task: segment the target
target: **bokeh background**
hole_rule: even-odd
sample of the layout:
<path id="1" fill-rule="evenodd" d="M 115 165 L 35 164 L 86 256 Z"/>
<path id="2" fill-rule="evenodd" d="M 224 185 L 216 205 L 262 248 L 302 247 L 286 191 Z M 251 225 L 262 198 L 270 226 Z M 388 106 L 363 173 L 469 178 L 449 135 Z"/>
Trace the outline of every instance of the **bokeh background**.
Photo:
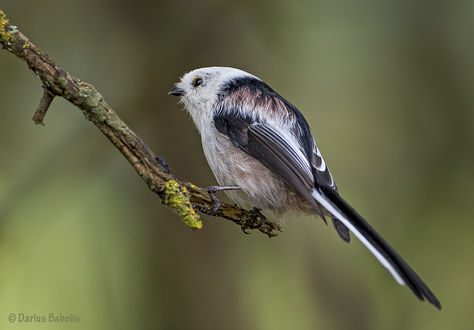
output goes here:
<path id="1" fill-rule="evenodd" d="M 1 7 L 28 37 L 74 75 L 94 84 L 118 113 L 156 152 L 164 156 L 177 176 L 205 187 L 216 183 L 204 159 L 197 131 L 176 100 L 166 93 L 183 73 L 198 67 L 217 65 L 238 67 L 259 76 L 302 110 L 343 194 L 407 260 L 440 298 L 443 312 L 417 300 L 407 287 L 400 287 L 357 240 L 346 246 L 331 227 L 312 217 L 286 219 L 283 234 L 271 240 L 256 232 L 246 236 L 232 223 L 204 216 L 204 229 L 191 232 L 174 213 L 162 206 L 126 161 L 78 110 L 63 99 L 55 99 L 42 128 L 30 120 L 41 96 L 40 82 L 18 58 L 0 50 L 0 329 L 8 329 L 394 329 L 474 329 L 474 204 L 474 1 L 272 1 L 266 0 L 222 1 L 2 0 Z M 46 314 L 53 312 L 80 316 L 80 324 L 31 324 L 7 322 L 9 313 Z"/>

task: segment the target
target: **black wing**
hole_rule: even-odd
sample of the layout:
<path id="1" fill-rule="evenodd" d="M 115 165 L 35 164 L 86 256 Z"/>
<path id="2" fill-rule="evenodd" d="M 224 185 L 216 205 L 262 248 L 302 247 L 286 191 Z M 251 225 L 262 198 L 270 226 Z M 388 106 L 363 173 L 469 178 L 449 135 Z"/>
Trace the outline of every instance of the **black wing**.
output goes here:
<path id="1" fill-rule="evenodd" d="M 288 109 L 294 113 L 299 129 L 294 132 L 298 140 L 303 147 L 307 157 L 311 162 L 312 173 L 314 178 L 315 184 L 325 186 L 337 192 L 337 188 L 334 180 L 324 160 L 315 143 L 309 126 L 303 115 L 301 113 L 295 106 L 277 94 L 276 94 L 282 101 Z M 333 225 L 342 240 L 348 243 L 350 242 L 350 236 L 349 229 L 340 221 L 336 217 L 332 216 Z"/>
<path id="2" fill-rule="evenodd" d="M 243 118 L 239 115 L 237 109 L 217 109 L 217 115 L 213 118 L 216 126 L 220 132 L 228 136 L 235 145 L 258 159 L 273 171 L 283 177 L 287 183 L 300 193 L 304 198 L 314 205 L 314 201 L 304 187 L 311 187 L 315 185 L 325 185 L 337 191 L 335 183 L 329 170 L 325 165 L 324 161 L 316 146 L 309 126 L 301 112 L 291 103 L 277 93 L 263 81 L 250 77 L 244 77 L 232 80 L 224 87 L 219 95 L 220 102 L 231 95 L 241 102 L 248 102 L 253 99 L 254 104 L 248 104 L 249 108 L 259 107 L 287 113 L 293 118 L 295 126 L 292 132 L 298 145 L 297 150 L 303 150 L 303 154 L 286 161 L 302 160 L 300 158 L 305 158 L 304 162 L 309 164 L 310 173 L 306 173 L 307 178 L 311 178 L 310 183 L 297 179 L 300 172 L 294 168 L 286 166 L 277 165 L 284 160 L 277 158 L 281 156 L 285 157 L 282 152 L 289 149 L 295 151 L 282 141 L 279 133 L 270 127 L 263 124 L 254 125 L 250 132 L 251 138 L 249 142 L 249 126 L 255 123 L 249 118 Z M 346 242 L 350 241 L 349 230 L 336 218 L 332 217 L 334 226 L 341 238 Z M 322 219 L 326 222 L 324 215 L 316 204 L 315 208 Z M 261 152 L 262 147 L 266 150 L 265 157 Z M 274 151 L 281 147 L 278 153 Z M 272 131 L 274 134 L 267 133 Z"/>
<path id="3" fill-rule="evenodd" d="M 282 178 L 288 185 L 294 189 L 323 217 L 323 215 L 317 203 L 312 196 L 312 190 L 314 186 L 314 180 L 310 164 L 303 153 L 284 138 L 279 130 L 267 124 L 255 121 L 248 117 L 241 116 L 238 111 L 218 111 L 213 119 L 217 130 L 228 137 L 234 145 L 260 161 L 267 167 Z"/>
<path id="4" fill-rule="evenodd" d="M 302 150 L 309 164 L 313 178 L 313 185 L 325 185 L 337 191 L 337 188 L 331 174 L 324 161 L 315 143 L 309 126 L 301 112 L 291 103 L 282 97 L 264 82 L 258 79 L 250 77 L 242 77 L 242 78 L 231 80 L 223 89 L 219 96 L 221 101 L 229 95 L 236 95 L 241 102 L 248 102 L 253 99 L 254 104 L 247 104 L 251 108 L 255 106 L 285 112 L 291 115 L 295 123 L 295 128 L 292 132 L 298 144 L 298 149 Z M 233 141 L 239 142 L 239 146 L 247 144 L 247 131 L 244 125 L 249 125 L 252 123 L 246 119 L 242 120 L 233 116 L 239 123 L 235 124 L 236 130 L 228 130 L 231 139 L 238 139 Z M 333 216 L 332 218 L 334 226 L 340 237 L 346 242 L 350 241 L 349 229 Z M 318 207 L 318 214 L 326 221 L 323 214 Z M 293 181 L 290 185 L 297 189 L 292 184 L 297 183 Z M 264 163 L 265 165 L 273 170 L 269 165 Z"/>
<path id="5" fill-rule="evenodd" d="M 261 108 L 256 111 L 264 111 L 263 107 L 274 114 L 280 111 L 280 115 L 287 113 L 292 117 L 296 125 L 292 132 L 297 140 L 299 149 L 302 149 L 307 160 L 314 169 L 313 177 L 317 183 L 324 184 L 336 188 L 328 169 L 327 168 L 320 170 L 318 169 L 323 160 L 317 149 L 309 126 L 301 112 L 290 102 L 285 99 L 264 82 L 253 77 L 239 77 L 241 78 L 231 80 L 223 87 L 218 96 L 220 105 L 227 98 L 233 98 L 239 102 L 246 103 L 249 109 L 256 108 Z M 227 116 L 233 120 L 237 120 L 236 127 L 241 128 L 252 123 L 252 120 L 248 118 L 237 118 L 238 109 L 215 109 L 219 112 L 217 116 Z"/>

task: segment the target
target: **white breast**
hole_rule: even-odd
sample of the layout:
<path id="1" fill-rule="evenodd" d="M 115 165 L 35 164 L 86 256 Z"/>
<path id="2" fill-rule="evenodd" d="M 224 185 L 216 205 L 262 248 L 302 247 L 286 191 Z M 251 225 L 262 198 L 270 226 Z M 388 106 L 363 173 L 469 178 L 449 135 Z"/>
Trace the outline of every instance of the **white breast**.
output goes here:
<path id="1" fill-rule="evenodd" d="M 236 185 L 242 188 L 242 191 L 226 191 L 226 193 L 232 200 L 241 205 L 250 206 L 255 206 L 264 209 L 284 209 L 288 202 L 287 190 L 283 181 L 254 157 L 250 156 L 240 149 L 235 147 L 229 139 L 217 131 L 213 125 L 206 125 L 201 134 L 204 153 L 219 185 Z"/>

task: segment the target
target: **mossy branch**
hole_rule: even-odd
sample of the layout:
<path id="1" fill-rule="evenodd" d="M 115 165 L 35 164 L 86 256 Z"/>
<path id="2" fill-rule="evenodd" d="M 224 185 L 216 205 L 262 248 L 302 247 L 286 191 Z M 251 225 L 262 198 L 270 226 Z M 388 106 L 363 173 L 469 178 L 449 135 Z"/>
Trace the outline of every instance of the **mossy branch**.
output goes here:
<path id="1" fill-rule="evenodd" d="M 201 228 L 202 224 L 196 210 L 206 214 L 221 217 L 232 221 L 245 229 L 257 229 L 270 237 L 274 236 L 281 230 L 279 225 L 272 221 L 268 220 L 260 227 L 262 215 L 254 210 L 246 210 L 234 205 L 223 203 L 217 212 L 213 212 L 214 202 L 210 194 L 205 190 L 190 183 L 181 181 L 173 176 L 167 167 L 162 165 L 155 154 L 147 146 L 118 116 L 93 85 L 72 76 L 58 65 L 45 53 L 32 43 L 20 32 L 18 28 L 10 23 L 4 12 L 0 8 L 0 42 L 3 48 L 26 62 L 31 70 L 41 78 L 44 93 L 39 106 L 33 118 L 36 123 L 41 124 L 50 104 L 55 96 L 63 97 L 80 109 L 86 118 L 99 128 L 102 132 L 125 157 L 135 169 L 151 190 L 159 196 L 163 204 L 172 208 L 181 216 L 186 224 L 192 228 Z"/>

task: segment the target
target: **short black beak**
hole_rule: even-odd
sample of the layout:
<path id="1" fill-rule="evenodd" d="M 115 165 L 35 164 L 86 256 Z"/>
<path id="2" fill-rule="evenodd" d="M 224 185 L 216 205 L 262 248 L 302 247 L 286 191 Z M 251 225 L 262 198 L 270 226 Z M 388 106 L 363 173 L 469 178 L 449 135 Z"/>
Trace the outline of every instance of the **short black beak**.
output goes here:
<path id="1" fill-rule="evenodd" d="M 176 96 L 180 96 L 184 95 L 184 90 L 180 88 L 175 86 L 175 87 L 172 88 L 169 92 L 169 94 Z"/>

